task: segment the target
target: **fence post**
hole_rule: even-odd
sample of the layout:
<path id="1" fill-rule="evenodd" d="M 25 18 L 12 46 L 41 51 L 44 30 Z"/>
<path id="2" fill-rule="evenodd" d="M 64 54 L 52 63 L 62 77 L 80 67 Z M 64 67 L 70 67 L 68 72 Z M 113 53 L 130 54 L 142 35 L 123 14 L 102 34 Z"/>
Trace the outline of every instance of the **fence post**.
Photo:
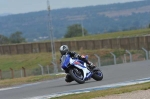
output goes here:
<path id="1" fill-rule="evenodd" d="M 148 57 L 148 51 L 144 48 L 142 48 L 143 52 L 144 50 L 146 54 L 146 60 L 150 59 Z"/>
<path id="2" fill-rule="evenodd" d="M 24 76 L 25 78 L 26 76 L 26 70 L 23 66 L 22 68 Z"/>
<path id="3" fill-rule="evenodd" d="M 44 74 L 43 67 L 42 65 L 38 64 L 41 69 L 41 74 L 43 75 Z"/>
<path id="4" fill-rule="evenodd" d="M 132 56 L 131 51 L 130 53 L 127 49 L 126 52 L 127 53 L 130 55 L 130 62 L 132 62 Z"/>
<path id="5" fill-rule="evenodd" d="M 47 66 L 48 75 L 49 73 L 50 75 L 49 70 L 49 66 Z"/>
<path id="6" fill-rule="evenodd" d="M 100 61 L 100 57 L 96 54 L 93 54 L 97 57 L 98 61 L 98 65 L 100 68 L 101 64 Z"/>
<path id="7" fill-rule="evenodd" d="M 12 68 L 10 68 L 12 79 L 14 78 L 14 72 Z"/>
<path id="8" fill-rule="evenodd" d="M 21 77 L 23 77 L 22 68 L 20 72 L 21 72 Z"/>
<path id="9" fill-rule="evenodd" d="M 0 68 L 0 79 L 2 79 L 2 72 Z"/>
<path id="10" fill-rule="evenodd" d="M 54 65 L 54 73 L 58 73 L 57 63 L 56 65 L 54 62 L 50 62 Z"/>
<path id="11" fill-rule="evenodd" d="M 112 56 L 113 54 L 114 60 L 114 65 L 116 65 L 116 55 L 111 52 L 110 52 Z"/>
<path id="12" fill-rule="evenodd" d="M 124 63 L 128 62 L 126 60 L 126 54 L 124 54 Z"/>

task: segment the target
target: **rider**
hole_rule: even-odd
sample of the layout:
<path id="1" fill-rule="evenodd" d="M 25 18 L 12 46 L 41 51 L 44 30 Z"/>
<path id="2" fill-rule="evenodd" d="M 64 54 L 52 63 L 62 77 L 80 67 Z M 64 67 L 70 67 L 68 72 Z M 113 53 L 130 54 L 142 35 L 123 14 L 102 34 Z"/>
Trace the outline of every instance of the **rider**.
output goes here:
<path id="1" fill-rule="evenodd" d="M 92 69 L 95 68 L 95 64 L 94 66 L 93 63 L 89 62 L 84 56 L 80 56 L 80 55 L 73 51 L 69 51 L 69 49 L 67 45 L 62 45 L 60 48 L 60 52 L 62 56 L 66 54 L 69 54 L 71 58 L 77 58 L 85 62 L 87 62 L 85 63 L 89 66 L 88 67 Z M 65 82 L 71 82 L 72 81 L 70 76 L 68 75 L 67 75 L 65 80 L 67 81 Z"/>

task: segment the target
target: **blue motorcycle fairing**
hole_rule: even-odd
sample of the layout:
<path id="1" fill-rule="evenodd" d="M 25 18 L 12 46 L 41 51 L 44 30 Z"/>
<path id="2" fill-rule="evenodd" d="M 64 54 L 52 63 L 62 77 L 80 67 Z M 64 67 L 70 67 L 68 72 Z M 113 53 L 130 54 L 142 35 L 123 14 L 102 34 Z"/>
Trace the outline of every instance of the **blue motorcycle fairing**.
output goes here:
<path id="1" fill-rule="evenodd" d="M 63 69 L 67 68 L 69 63 L 70 63 L 70 55 L 63 55 L 61 59 L 61 66 Z"/>
<path id="2" fill-rule="evenodd" d="M 74 63 L 70 65 L 78 65 L 82 67 L 83 68 L 87 68 L 84 66 L 84 62 L 80 60 L 77 59 L 73 62 Z"/>

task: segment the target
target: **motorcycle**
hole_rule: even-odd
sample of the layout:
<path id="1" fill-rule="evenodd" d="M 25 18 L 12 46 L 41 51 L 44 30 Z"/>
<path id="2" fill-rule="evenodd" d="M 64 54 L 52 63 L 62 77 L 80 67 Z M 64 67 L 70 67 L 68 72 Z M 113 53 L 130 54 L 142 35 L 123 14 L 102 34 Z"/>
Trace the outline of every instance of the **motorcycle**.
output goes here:
<path id="1" fill-rule="evenodd" d="M 89 68 L 86 63 L 76 58 L 71 58 L 69 54 L 65 54 L 67 55 L 63 55 L 61 59 L 61 67 L 65 72 L 67 75 L 68 77 L 69 75 L 70 82 L 74 80 L 75 81 L 80 84 L 86 83 L 84 82 L 92 78 L 97 81 L 101 81 L 103 78 L 103 74 L 100 69 L 96 67 L 93 69 Z M 88 59 L 88 57 L 86 54 L 85 58 Z"/>

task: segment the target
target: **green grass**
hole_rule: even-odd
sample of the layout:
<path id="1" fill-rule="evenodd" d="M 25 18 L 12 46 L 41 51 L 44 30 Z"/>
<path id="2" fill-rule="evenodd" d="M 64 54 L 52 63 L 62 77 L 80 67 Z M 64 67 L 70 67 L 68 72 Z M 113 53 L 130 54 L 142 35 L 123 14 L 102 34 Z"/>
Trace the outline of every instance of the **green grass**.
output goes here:
<path id="1" fill-rule="evenodd" d="M 27 69 L 32 69 L 39 68 L 38 64 L 41 64 L 43 66 L 48 66 L 46 65 L 52 66 L 51 70 L 53 67 L 52 63 L 51 65 L 52 56 L 51 58 L 51 53 L 35 53 L 33 54 L 29 54 L 13 55 L 0 55 L 0 68 L 2 71 L 6 71 L 10 70 L 10 68 L 14 69 L 15 70 L 19 70 L 23 67 L 25 67 Z M 116 50 L 110 49 L 100 49 L 96 50 L 85 50 L 75 51 L 81 55 L 89 55 L 89 60 L 97 60 L 97 59 L 94 55 L 95 53 L 99 55 L 100 55 L 101 58 L 109 58 L 113 56 L 109 53 L 111 52 L 114 52 L 117 56 L 118 57 L 119 55 L 123 55 L 125 52 L 125 50 L 121 49 Z M 57 62 L 59 66 L 60 60 L 59 62 L 60 54 L 59 52 L 56 53 L 57 58 Z M 134 53 L 133 54 L 139 53 L 139 51 L 135 52 L 137 51 L 130 51 Z"/>
<path id="2" fill-rule="evenodd" d="M 150 29 L 149 28 L 147 29 L 141 29 L 137 30 L 125 31 L 115 32 L 109 33 L 99 34 L 91 35 L 83 37 L 77 37 L 69 38 L 65 38 L 58 41 L 69 41 L 76 40 L 74 41 L 83 40 L 98 40 L 102 39 L 115 38 L 131 37 L 140 36 L 149 35 L 150 33 Z"/>
<path id="3" fill-rule="evenodd" d="M 90 93 L 77 94 L 64 96 L 55 98 L 51 98 L 54 99 L 90 99 L 98 97 L 102 97 L 115 94 L 119 94 L 126 93 L 139 90 L 146 90 L 150 89 L 150 82 L 148 83 L 140 84 L 129 86 L 117 88 L 110 89 L 98 91 L 88 92 Z"/>
<path id="4" fill-rule="evenodd" d="M 15 70 L 19 70 L 23 67 L 25 67 L 27 69 L 31 69 L 40 67 L 37 65 L 40 64 L 43 66 L 48 66 L 46 65 L 52 66 L 51 61 L 52 60 L 51 53 L 37 53 L 35 54 L 29 54 L 13 55 L 0 55 L 0 69 L 3 71 L 10 70 L 10 68 L 13 68 Z M 79 52 L 81 54 L 87 54 L 92 57 L 93 54 L 97 53 L 101 53 L 106 52 L 104 53 L 109 53 L 110 50 L 97 50 L 89 51 L 85 50 L 83 51 L 76 51 Z M 57 52 L 56 57 L 57 55 L 57 61 L 59 64 L 60 53 Z"/>
<path id="5" fill-rule="evenodd" d="M 0 69 L 3 70 L 9 70 L 7 69 L 12 68 L 16 70 L 21 69 L 21 67 L 24 67 L 29 69 L 38 67 L 38 64 L 45 65 L 43 66 L 50 65 L 51 55 L 51 53 L 37 53 L 35 54 L 29 54 L 13 55 L 1 55 L 0 58 Z"/>

